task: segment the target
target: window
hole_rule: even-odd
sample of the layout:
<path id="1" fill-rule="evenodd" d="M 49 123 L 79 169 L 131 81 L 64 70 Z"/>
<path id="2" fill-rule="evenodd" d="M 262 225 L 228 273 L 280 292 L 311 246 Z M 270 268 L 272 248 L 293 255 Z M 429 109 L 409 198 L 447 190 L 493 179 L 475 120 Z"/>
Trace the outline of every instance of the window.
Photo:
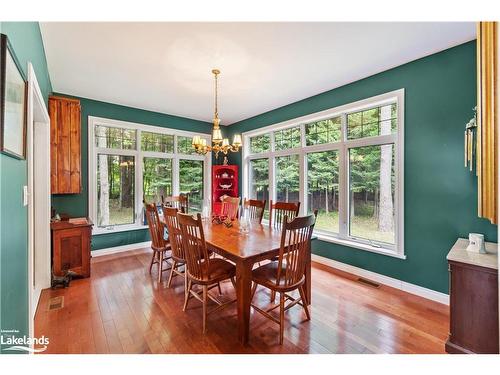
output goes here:
<path id="1" fill-rule="evenodd" d="M 145 157 L 143 160 L 143 191 L 145 202 L 161 202 L 162 197 L 165 197 L 173 195 L 173 160 L 168 158 L 161 158 Z"/>
<path id="2" fill-rule="evenodd" d="M 134 223 L 135 219 L 134 195 L 135 187 L 135 161 L 133 156 L 126 156 L 98 154 L 97 176 L 97 199 L 98 215 L 97 226 L 103 226 L 129 224 Z"/>
<path id="3" fill-rule="evenodd" d="M 298 147 L 300 146 L 300 127 L 294 127 L 286 129 L 275 131 L 274 135 L 275 143 L 275 150 L 283 150 Z"/>
<path id="4" fill-rule="evenodd" d="M 142 151 L 148 151 L 168 153 L 174 153 L 174 136 L 169 134 L 162 134 L 143 131 L 141 133 L 141 147 Z"/>
<path id="5" fill-rule="evenodd" d="M 181 154 L 185 154 L 189 155 L 196 154 L 196 152 L 193 147 L 192 144 L 192 137 L 179 136 L 178 139 L 177 152 Z"/>
<path id="6" fill-rule="evenodd" d="M 396 104 L 391 104 L 353 113 L 347 114 L 347 129 L 348 139 L 352 139 L 390 134 L 396 132 L 397 118 Z"/>
<path id="7" fill-rule="evenodd" d="M 295 154 L 293 155 L 285 156 L 276 158 L 276 201 L 285 201 L 283 202 L 299 201 L 299 155 Z"/>
<path id="8" fill-rule="evenodd" d="M 341 132 L 341 117 L 339 116 L 330 119 L 322 120 L 307 124 L 305 126 L 306 145 L 312 145 L 329 143 L 336 142 L 340 140 Z"/>
<path id="9" fill-rule="evenodd" d="M 258 153 L 270 151 L 270 136 L 269 134 L 265 134 L 261 136 L 251 137 L 250 140 L 250 148 L 252 153 Z"/>
<path id="10" fill-rule="evenodd" d="M 308 186 L 307 191 L 307 203 L 308 213 L 312 213 L 318 209 L 317 221 L 315 227 L 318 230 L 329 232 L 339 233 L 339 162 L 338 151 L 325 151 L 323 152 L 315 152 L 307 154 L 307 182 Z"/>
<path id="11" fill-rule="evenodd" d="M 350 203 L 349 222 L 350 236 L 386 243 L 394 244 L 394 183 L 395 179 L 394 168 L 394 145 L 390 145 L 356 147 L 349 150 L 349 191 Z"/>
<path id="12" fill-rule="evenodd" d="M 250 183 L 249 198 L 252 199 L 262 200 L 266 200 L 266 205 L 269 201 L 269 159 L 256 159 L 250 161 L 250 180 L 249 178 Z"/>
<path id="13" fill-rule="evenodd" d="M 130 150 L 136 148 L 136 130 L 130 129 L 126 129 L 113 127 L 101 126 L 95 126 L 95 135 L 96 143 L 95 143 L 97 147 L 115 149 L 126 149 Z"/>
<path id="14" fill-rule="evenodd" d="M 403 138 L 404 89 L 389 93 L 260 129 L 244 134 L 243 167 L 243 193 L 245 197 L 278 201 L 301 201 L 301 215 L 318 210 L 315 232 L 320 239 L 378 253 L 404 258 L 403 197 Z"/>
<path id="15" fill-rule="evenodd" d="M 180 183 L 179 192 L 185 194 L 189 194 L 189 213 L 197 213 L 202 211 L 204 194 L 203 195 L 204 185 L 203 181 L 204 171 L 204 162 L 200 160 L 180 160 L 179 165 L 179 179 Z"/>
<path id="16" fill-rule="evenodd" d="M 190 212 L 201 211 L 203 198 L 210 195 L 209 173 L 211 161 L 210 157 L 193 153 L 191 142 L 194 135 L 198 135 L 206 139 L 210 144 L 210 135 L 198 134 L 170 129 L 99 118 L 89 116 L 89 169 L 96 173 L 89 173 L 89 213 L 95 224 L 93 234 L 144 228 L 143 213 L 143 199 L 147 202 L 160 202 L 162 197 L 186 193 L 190 194 Z"/>
<path id="17" fill-rule="evenodd" d="M 249 174 L 249 180 L 250 182 L 248 199 L 266 200 L 266 208 L 270 207 L 269 206 L 269 159 L 265 158 L 263 159 L 255 159 L 250 161 Z M 269 214 L 266 209 L 264 212 L 264 218 L 267 219 L 269 218 Z"/>

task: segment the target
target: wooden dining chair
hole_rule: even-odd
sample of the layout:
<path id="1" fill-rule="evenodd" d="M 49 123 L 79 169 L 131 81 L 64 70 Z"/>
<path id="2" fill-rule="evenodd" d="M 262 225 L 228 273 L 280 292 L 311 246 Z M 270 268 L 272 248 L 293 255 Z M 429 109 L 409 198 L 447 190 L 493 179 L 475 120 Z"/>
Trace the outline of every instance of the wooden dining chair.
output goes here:
<path id="1" fill-rule="evenodd" d="M 183 310 L 185 311 L 188 305 L 189 300 L 192 296 L 202 302 L 203 308 L 203 333 L 206 333 L 206 323 L 207 315 L 217 311 L 235 301 L 236 299 L 223 303 L 208 293 L 210 289 L 216 286 L 221 282 L 225 280 L 230 279 L 234 287 L 236 270 L 234 265 L 224 259 L 218 258 L 210 258 L 205 240 L 201 215 L 198 213 L 196 218 L 187 214 L 178 213 L 177 215 L 182 235 L 182 241 L 185 253 L 187 265 L 187 275 L 188 283 Z M 208 298 L 218 305 L 209 312 L 207 312 Z M 201 287 L 201 294 L 192 288 L 197 285 Z"/>
<path id="2" fill-rule="evenodd" d="M 177 213 L 180 211 L 176 208 L 163 206 L 163 215 L 165 224 L 169 234 L 169 240 L 171 247 L 171 257 L 172 261 L 171 270 L 166 287 L 170 287 L 173 277 L 177 276 L 181 276 L 185 279 L 184 282 L 185 283 L 184 288 L 186 294 L 187 284 L 187 273 L 185 272 L 186 266 L 185 254 L 183 246 L 181 230 L 178 222 Z"/>
<path id="3" fill-rule="evenodd" d="M 169 240 L 165 239 L 165 229 L 164 225 L 160 220 L 156 204 L 154 203 L 149 204 L 145 203 L 145 213 L 148 226 L 152 243 L 151 246 L 153 253 L 149 269 L 151 275 L 153 264 L 158 264 L 158 282 L 161 282 L 162 273 L 170 269 L 171 268 L 163 268 L 163 262 L 169 263 L 171 256 L 167 254 L 167 251 L 171 250 L 171 246 Z"/>
<path id="4" fill-rule="evenodd" d="M 291 220 L 296 217 L 299 213 L 300 206 L 300 202 L 278 202 L 273 203 L 270 199 L 269 210 L 269 226 L 278 229 L 282 229 L 283 221 L 285 216 L 288 216 L 288 219 Z"/>
<path id="5" fill-rule="evenodd" d="M 250 221 L 257 222 L 260 224 L 262 221 L 266 204 L 266 200 L 257 200 L 251 199 L 247 200 L 245 197 L 243 205 L 243 209 L 246 213 L 247 214 Z"/>
<path id="6" fill-rule="evenodd" d="M 279 324 L 280 328 L 280 344 L 283 344 L 284 328 L 284 312 L 297 304 L 303 307 L 307 320 L 310 320 L 305 291 L 305 274 L 307 262 L 310 256 L 311 239 L 316 219 L 316 212 L 315 214 L 302 217 L 296 217 L 290 222 L 285 215 L 282 233 L 278 260 L 259 267 L 252 271 L 252 279 L 253 283 L 252 294 L 252 300 L 255 293 L 257 285 L 261 285 L 280 295 L 280 302 L 265 311 L 252 304 L 253 308 L 266 317 Z M 280 311 L 279 320 L 269 313 L 278 307 Z M 299 293 L 299 297 L 295 298 L 288 293 L 297 290 Z M 290 301 L 289 305 L 285 305 L 286 301 Z"/>
<path id="7" fill-rule="evenodd" d="M 177 196 L 169 196 L 164 198 L 162 195 L 162 202 L 164 206 L 176 208 L 182 213 L 188 213 L 189 209 L 188 210 L 189 204 L 189 194 L 181 194 Z"/>
<path id="8" fill-rule="evenodd" d="M 240 197 L 225 197 L 223 201 L 222 202 L 221 212 L 221 216 L 226 217 L 227 217 L 231 220 L 234 220 L 238 218 L 240 199 Z"/>

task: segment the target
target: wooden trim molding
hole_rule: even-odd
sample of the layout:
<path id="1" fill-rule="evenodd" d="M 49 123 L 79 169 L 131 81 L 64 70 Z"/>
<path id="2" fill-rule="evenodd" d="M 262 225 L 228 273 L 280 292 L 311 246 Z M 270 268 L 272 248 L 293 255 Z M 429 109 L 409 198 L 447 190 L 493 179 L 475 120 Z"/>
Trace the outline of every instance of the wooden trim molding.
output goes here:
<path id="1" fill-rule="evenodd" d="M 498 64 L 497 60 L 498 26 L 497 22 L 478 22 L 477 27 L 477 88 L 478 92 L 477 99 L 477 165 L 478 187 L 478 216 L 489 219 L 494 224 L 498 224 L 497 198 L 498 194 L 498 143 L 497 92 Z"/>

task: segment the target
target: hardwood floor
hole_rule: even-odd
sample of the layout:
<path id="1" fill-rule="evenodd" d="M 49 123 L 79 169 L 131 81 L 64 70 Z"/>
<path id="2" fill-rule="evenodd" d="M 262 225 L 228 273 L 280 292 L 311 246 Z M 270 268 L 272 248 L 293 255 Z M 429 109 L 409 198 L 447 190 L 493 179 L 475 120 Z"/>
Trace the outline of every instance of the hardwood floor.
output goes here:
<path id="1" fill-rule="evenodd" d="M 386 286 L 376 288 L 357 282 L 355 276 L 314 263 L 312 273 L 312 321 L 305 321 L 303 311 L 298 305 L 286 312 L 285 340 L 283 346 L 279 345 L 279 326 L 252 310 L 250 342 L 248 346 L 242 346 L 237 339 L 236 304 L 208 317 L 207 334 L 202 334 L 201 304 L 195 300 L 191 301 L 187 311 L 183 313 L 183 285 L 180 277 L 174 278 L 171 288 L 166 288 L 167 276 L 159 286 L 154 273 L 149 276 L 148 271 L 151 249 L 139 249 L 124 253 L 92 258 L 92 278 L 73 281 L 68 289 L 43 290 L 35 320 L 35 336 L 47 336 L 50 341 L 46 353 L 444 353 L 444 345 L 448 330 L 448 307 Z M 269 303 L 269 291 L 259 288 L 253 301 L 263 306 Z M 48 311 L 49 298 L 64 295 L 64 306 L 60 309 Z M 234 298 L 235 294 L 231 282 L 222 284 L 224 294 Z"/>

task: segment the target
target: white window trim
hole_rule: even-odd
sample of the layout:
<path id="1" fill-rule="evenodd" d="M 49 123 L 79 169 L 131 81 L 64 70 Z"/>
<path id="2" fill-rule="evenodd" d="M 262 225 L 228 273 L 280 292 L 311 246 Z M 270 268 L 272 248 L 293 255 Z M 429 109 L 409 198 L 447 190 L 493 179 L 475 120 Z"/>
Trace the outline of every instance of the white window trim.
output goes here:
<path id="1" fill-rule="evenodd" d="M 339 216 L 339 233 L 320 231 L 314 232 L 318 239 L 380 254 L 406 259 L 404 248 L 404 93 L 404 88 L 351 103 L 286 121 L 243 133 L 242 167 L 243 171 L 243 196 L 248 198 L 249 192 L 249 160 L 269 158 L 269 193 L 270 199 L 276 200 L 276 188 L 274 180 L 275 172 L 275 157 L 298 154 L 300 159 L 299 170 L 299 194 L 302 202 L 307 203 L 307 154 L 314 152 L 339 150 Z M 347 210 L 349 193 L 349 172 L 347 156 L 349 148 L 383 144 L 394 143 L 395 153 L 395 173 L 396 177 L 395 198 L 395 244 L 391 245 L 362 239 L 354 239 L 348 235 L 349 231 L 349 223 Z M 397 134 L 370 137 L 348 140 L 346 134 L 346 115 L 350 113 L 390 103 L 397 103 L 397 115 L 398 121 Z M 333 143 L 306 146 L 305 137 L 305 124 L 330 118 L 341 116 L 341 140 Z M 301 147 L 286 150 L 274 151 L 274 131 L 295 126 L 300 126 L 301 132 Z M 261 135 L 271 133 L 271 151 L 254 154 L 250 154 L 250 138 Z M 306 214 L 307 205 L 302 203 L 300 215 Z"/>
<path id="2" fill-rule="evenodd" d="M 134 230 L 138 230 L 148 228 L 143 223 L 142 210 L 143 188 L 142 184 L 143 178 L 143 157 L 172 158 L 173 192 L 174 196 L 179 194 L 179 180 L 178 176 L 179 166 L 179 160 L 199 160 L 204 162 L 204 199 L 208 199 L 211 194 L 210 190 L 211 182 L 211 154 L 201 155 L 196 154 L 190 155 L 177 153 L 177 136 L 193 137 L 197 135 L 207 140 L 207 144 L 211 144 L 211 134 L 199 133 L 155 126 L 92 116 L 88 116 L 88 167 L 89 175 L 88 179 L 89 187 L 88 211 L 90 219 L 94 222 L 92 235 L 115 233 Z M 107 228 L 97 227 L 97 154 L 129 155 L 135 157 L 135 216 L 134 223 L 128 224 L 111 226 Z M 136 149 L 132 150 L 101 148 L 95 146 L 94 131 L 95 125 L 99 125 L 137 130 Z M 141 151 L 140 136 L 141 131 L 174 135 L 174 153 L 168 153 Z"/>

